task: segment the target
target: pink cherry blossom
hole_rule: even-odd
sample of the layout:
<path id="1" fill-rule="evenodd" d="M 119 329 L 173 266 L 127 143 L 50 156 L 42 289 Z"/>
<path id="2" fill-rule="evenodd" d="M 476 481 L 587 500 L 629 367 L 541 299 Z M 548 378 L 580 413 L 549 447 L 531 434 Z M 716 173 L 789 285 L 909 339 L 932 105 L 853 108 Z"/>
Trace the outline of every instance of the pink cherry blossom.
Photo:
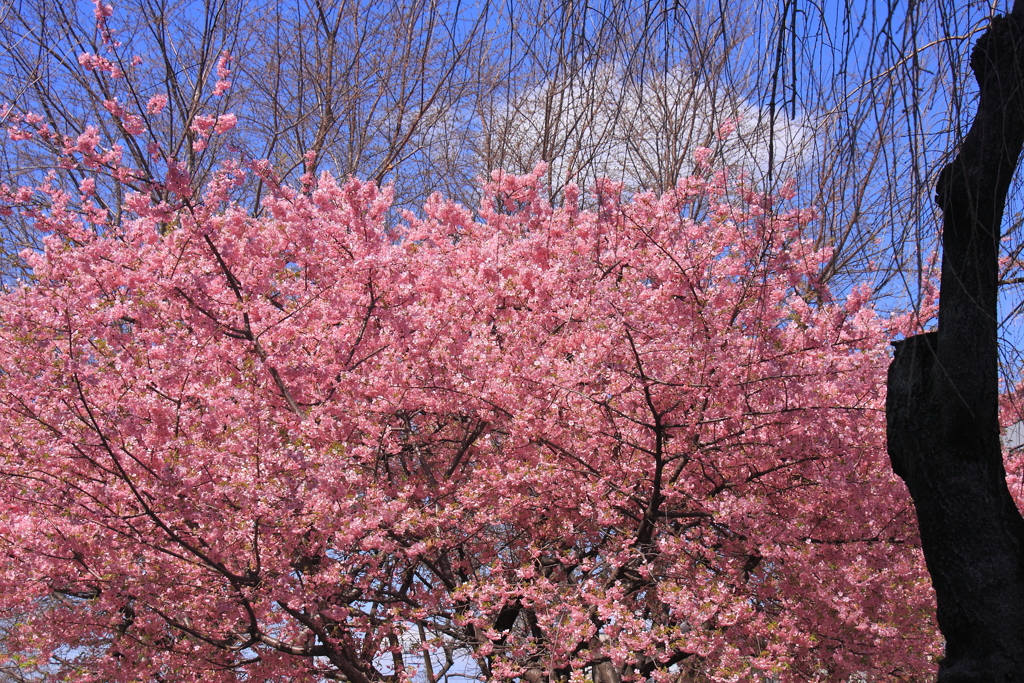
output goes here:
<path id="1" fill-rule="evenodd" d="M 224 51 L 218 59 L 216 69 L 217 79 L 213 93 L 216 96 L 221 96 L 229 89 L 232 83 L 230 79 L 231 71 L 229 67 L 232 57 L 229 51 Z"/>
<path id="2" fill-rule="evenodd" d="M 157 115 L 161 113 L 168 104 L 168 99 L 167 95 L 163 93 L 150 97 L 147 103 L 147 113 L 153 115 Z"/>
<path id="3" fill-rule="evenodd" d="M 139 116 L 132 113 L 127 109 L 116 99 L 110 100 L 103 101 L 104 108 L 120 121 L 126 133 L 130 135 L 138 135 L 146 131 L 143 119 Z"/>
<path id="4" fill-rule="evenodd" d="M 124 75 L 120 67 L 115 64 L 108 59 L 99 55 L 88 53 L 83 53 L 78 56 L 78 63 L 88 71 L 97 71 L 109 73 L 112 78 L 119 79 Z"/>
<path id="5" fill-rule="evenodd" d="M 200 196 L 192 196 L 187 166 L 170 159 L 164 184 L 172 199 L 127 192 L 120 225 L 99 208 L 86 181 L 74 197 L 50 185 L 0 190 L 0 208 L 30 212 L 45 248 L 23 254 L 34 276 L 0 298 L 0 613 L 10 626 L 5 652 L 49 663 L 52 676 L 96 681 L 193 680 L 413 680 L 423 650 L 457 649 L 464 673 L 490 679 L 580 678 L 605 663 L 626 679 L 771 680 L 927 680 L 940 645 L 911 507 L 885 456 L 883 404 L 889 338 L 912 329 L 912 318 L 879 316 L 865 287 L 834 297 L 816 279 L 829 256 L 801 236 L 810 211 L 769 211 L 778 204 L 726 184 L 726 174 L 685 178 L 667 193 L 623 197 L 619 186 L 602 182 L 588 199 L 573 188 L 564 207 L 551 206 L 541 193 L 543 164 L 526 177 L 495 172 L 474 209 L 434 195 L 419 214 L 396 224 L 389 187 L 322 174 L 301 191 L 277 185 L 257 218 L 228 201 L 246 171 L 236 163 L 223 168 Z M 103 149 L 94 130 L 68 143 L 69 153 L 98 156 Z M 198 134 L 214 133 L 226 117 L 196 119 Z M 268 161 L 248 168 L 273 179 Z"/>

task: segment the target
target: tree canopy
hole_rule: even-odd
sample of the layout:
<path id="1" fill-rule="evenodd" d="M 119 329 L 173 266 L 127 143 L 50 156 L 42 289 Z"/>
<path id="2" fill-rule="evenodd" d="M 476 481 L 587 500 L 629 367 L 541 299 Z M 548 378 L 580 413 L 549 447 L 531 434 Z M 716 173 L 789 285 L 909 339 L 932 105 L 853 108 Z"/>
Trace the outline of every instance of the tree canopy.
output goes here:
<path id="1" fill-rule="evenodd" d="M 883 457 L 882 381 L 888 337 L 910 320 L 880 318 L 867 304 L 868 290 L 813 305 L 806 299 L 829 256 L 799 236 L 807 211 L 787 210 L 716 171 L 684 178 L 669 192 L 621 198 L 615 184 L 599 184 L 593 210 L 583 210 L 572 187 L 563 207 L 552 208 L 538 192 L 543 167 L 524 177 L 495 173 L 476 212 L 437 196 L 398 227 L 385 223 L 391 191 L 353 179 L 340 184 L 326 174 L 298 188 L 278 186 L 258 218 L 224 201 L 246 171 L 235 167 L 218 172 L 200 203 L 174 210 L 138 194 L 125 199 L 134 216 L 100 234 L 51 187 L 51 209 L 35 216 L 46 248 L 27 257 L 34 276 L 0 300 L 0 377 L 2 604 L 13 621 L 6 648 L 75 680 L 380 680 L 424 675 L 433 680 L 453 666 L 491 678 L 550 680 L 592 675 L 611 680 L 691 674 L 721 681 L 766 674 L 785 681 L 868 672 L 913 678 L 925 672 L 936 646 L 930 596 L 908 502 Z"/>

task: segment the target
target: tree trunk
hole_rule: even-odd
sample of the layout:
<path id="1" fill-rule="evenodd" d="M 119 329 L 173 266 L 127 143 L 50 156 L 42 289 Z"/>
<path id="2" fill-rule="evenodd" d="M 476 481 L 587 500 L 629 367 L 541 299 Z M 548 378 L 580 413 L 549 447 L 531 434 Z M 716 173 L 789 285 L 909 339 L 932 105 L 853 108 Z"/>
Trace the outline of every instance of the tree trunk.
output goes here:
<path id="1" fill-rule="evenodd" d="M 939 667 L 939 683 L 1024 681 L 1024 522 L 1007 488 L 999 438 L 998 403 L 997 287 L 1000 225 L 1010 183 L 1024 143 L 1024 0 L 1019 0 L 1009 16 L 996 18 L 975 47 L 970 63 L 981 88 L 978 112 L 956 158 L 940 173 L 936 197 L 943 214 L 943 255 L 938 332 L 915 336 L 898 343 L 889 372 L 887 408 L 888 448 L 894 471 L 905 481 L 915 504 L 926 562 L 936 591 L 938 624 L 946 640 L 946 654 Z"/>

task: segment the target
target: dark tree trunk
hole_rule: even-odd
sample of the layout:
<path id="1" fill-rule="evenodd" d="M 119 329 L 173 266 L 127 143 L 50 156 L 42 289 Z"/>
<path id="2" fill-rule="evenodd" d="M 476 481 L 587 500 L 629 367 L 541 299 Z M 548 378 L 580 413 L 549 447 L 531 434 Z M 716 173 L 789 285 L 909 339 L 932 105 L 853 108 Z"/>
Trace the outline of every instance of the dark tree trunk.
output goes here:
<path id="1" fill-rule="evenodd" d="M 895 358 L 889 370 L 887 409 L 889 455 L 895 472 L 904 480 L 915 503 L 924 553 L 937 596 L 939 626 L 946 640 L 946 654 L 938 669 L 940 683 L 1024 681 L 1024 522 L 1007 488 L 999 438 L 998 409 L 997 285 L 1000 225 L 1008 190 L 1024 140 L 1024 0 L 1018 0 L 1011 15 L 995 19 L 975 47 L 970 63 L 981 87 L 977 116 L 955 159 L 940 174 L 936 197 L 943 214 L 943 255 L 938 332 L 912 337 L 896 344 Z"/>

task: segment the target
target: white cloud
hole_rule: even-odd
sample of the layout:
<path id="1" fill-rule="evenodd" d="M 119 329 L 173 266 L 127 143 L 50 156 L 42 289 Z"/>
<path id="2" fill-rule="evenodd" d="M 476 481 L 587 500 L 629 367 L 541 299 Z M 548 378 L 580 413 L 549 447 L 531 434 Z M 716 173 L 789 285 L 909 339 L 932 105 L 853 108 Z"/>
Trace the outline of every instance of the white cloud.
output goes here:
<path id="1" fill-rule="evenodd" d="M 774 178 L 784 177 L 803 162 L 812 134 L 808 120 L 779 112 L 773 125 L 767 110 L 733 95 L 680 67 L 659 75 L 648 74 L 641 80 L 626 78 L 618 67 L 605 67 L 562 80 L 552 79 L 512 95 L 494 106 L 482 121 L 483 139 L 479 149 L 480 164 L 486 172 L 500 167 L 515 172 L 526 172 L 539 160 L 547 160 L 553 192 L 572 180 L 585 188 L 600 176 L 623 182 L 628 189 L 665 189 L 693 171 L 693 152 L 700 146 L 715 150 L 709 164 L 747 171 L 756 181 L 766 176 L 771 158 Z M 735 131 L 724 140 L 718 138 L 720 130 L 735 121 Z"/>

